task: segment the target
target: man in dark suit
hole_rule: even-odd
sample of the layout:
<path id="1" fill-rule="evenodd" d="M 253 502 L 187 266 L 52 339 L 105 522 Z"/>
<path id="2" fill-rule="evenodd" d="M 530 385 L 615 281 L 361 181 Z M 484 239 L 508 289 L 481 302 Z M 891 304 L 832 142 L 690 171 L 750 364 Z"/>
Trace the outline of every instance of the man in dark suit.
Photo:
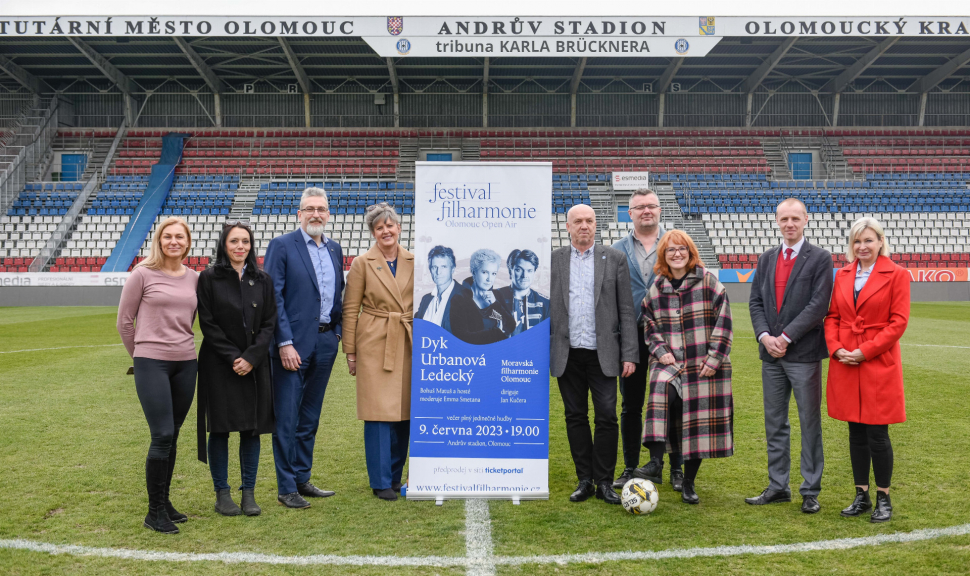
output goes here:
<path id="1" fill-rule="evenodd" d="M 291 508 L 306 508 L 311 506 L 303 497 L 329 497 L 335 492 L 318 489 L 310 482 L 314 445 L 324 396 L 337 352 L 341 331 L 342 292 L 344 283 L 341 246 L 323 234 L 330 215 L 325 191 L 319 188 L 308 188 L 303 192 L 298 213 L 300 229 L 271 240 L 265 256 L 265 269 L 272 279 L 276 296 L 278 315 L 274 345 L 270 345 L 276 422 L 273 445 L 280 503 Z"/>
<path id="2" fill-rule="evenodd" d="M 749 300 L 749 308 L 762 362 L 763 397 L 768 458 L 769 486 L 758 496 L 745 499 L 748 504 L 757 505 L 792 501 L 789 486 L 791 457 L 790 446 L 789 400 L 794 392 L 801 430 L 802 512 L 811 514 L 819 511 L 818 496 L 824 464 L 820 413 L 822 360 L 828 356 L 823 323 L 828 310 L 833 287 L 833 271 L 831 253 L 811 244 L 803 237 L 804 229 L 809 219 L 805 204 L 791 197 L 776 208 L 776 221 L 783 238 L 783 244 L 767 251 L 759 258 Z"/>
<path id="3" fill-rule="evenodd" d="M 437 324 L 451 333 L 450 313 L 453 300 L 468 290 L 466 287 L 453 280 L 453 276 L 456 266 L 456 259 L 451 248 L 438 245 L 432 248 L 428 257 L 430 275 L 436 287 L 431 292 L 422 296 L 415 318 L 420 318 Z"/>
<path id="4" fill-rule="evenodd" d="M 564 405 L 569 445 L 580 484 L 570 497 L 573 502 L 585 501 L 593 494 L 611 504 L 621 504 L 612 487 L 615 469 L 618 432 L 616 411 L 617 395 L 617 376 L 630 377 L 639 361 L 636 326 L 628 265 L 624 253 L 595 244 L 596 218 L 592 208 L 581 204 L 572 207 L 567 214 L 567 226 L 572 246 L 560 248 L 552 253 L 550 372 L 557 379 Z M 595 418 L 595 438 L 591 433 L 588 415 L 588 396 L 592 394 Z"/>
<path id="5" fill-rule="evenodd" d="M 503 302 L 506 309 L 512 312 L 515 322 L 515 328 L 512 332 L 511 338 L 547 319 L 550 313 L 549 304 L 549 299 L 531 287 L 534 275 L 539 265 L 538 255 L 529 249 L 523 250 L 515 249 L 508 256 L 506 262 L 512 285 L 495 290 L 496 297 Z"/>

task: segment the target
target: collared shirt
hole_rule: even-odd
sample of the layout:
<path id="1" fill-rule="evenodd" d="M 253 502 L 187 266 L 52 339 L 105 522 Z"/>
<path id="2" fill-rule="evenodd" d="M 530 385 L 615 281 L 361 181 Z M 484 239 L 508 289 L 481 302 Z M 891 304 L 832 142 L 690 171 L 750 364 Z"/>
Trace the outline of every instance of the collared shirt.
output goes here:
<path id="1" fill-rule="evenodd" d="M 648 291 L 655 277 L 654 268 L 656 264 L 657 258 L 656 248 L 660 237 L 664 232 L 663 228 L 658 226 L 658 235 L 649 253 L 634 233 L 632 238 L 638 264 L 640 268 L 640 272 Z"/>
<path id="2" fill-rule="evenodd" d="M 854 284 L 854 289 L 856 298 L 866 284 L 875 266 L 875 262 L 867 269 L 863 269 L 861 261 L 860 260 L 856 268 L 856 272 Z"/>
<path id="3" fill-rule="evenodd" d="M 320 293 L 319 323 L 324 324 L 329 323 L 334 300 L 334 291 L 336 278 L 333 264 L 329 252 L 328 240 L 326 236 L 322 236 L 322 240 L 319 246 L 301 226 L 300 231 L 304 239 L 315 273 Z"/>
<path id="4" fill-rule="evenodd" d="M 789 258 L 796 259 L 800 251 L 804 244 L 805 240 L 804 236 L 793 246 L 789 246 L 783 241 L 781 245 L 781 251 L 778 258 L 785 258 L 787 250 L 791 248 L 792 252 Z M 759 333 L 757 340 L 760 342 L 763 337 L 769 334 L 768 332 Z M 790 344 L 792 341 L 784 332 L 780 335 Z"/>
<path id="5" fill-rule="evenodd" d="M 325 235 L 321 235 L 321 242 L 319 246 L 307 232 L 301 227 L 299 229 L 303 237 L 313 267 L 320 293 L 320 306 L 319 323 L 326 324 L 330 322 L 330 313 L 333 307 L 336 277 L 336 273 L 332 264 L 332 260 L 329 255 L 328 239 Z M 294 344 L 291 339 L 278 344 L 279 348 Z"/>
<path id="6" fill-rule="evenodd" d="M 434 323 L 441 326 L 443 322 L 444 312 L 447 307 L 448 302 L 455 286 L 455 282 L 451 281 L 445 291 L 439 296 L 434 296 L 425 311 L 423 319 Z M 437 292 L 437 288 L 435 288 L 435 293 Z"/>
<path id="7" fill-rule="evenodd" d="M 571 246 L 570 251 L 569 313 L 570 347 L 596 350 L 596 343 L 594 301 L 594 247 L 582 252 Z"/>
<path id="8" fill-rule="evenodd" d="M 781 249 L 780 258 L 785 258 L 786 252 L 789 248 L 792 250 L 791 259 L 796 258 L 804 244 L 805 240 L 804 236 L 793 246 L 789 246 L 784 242 L 782 242 Z"/>

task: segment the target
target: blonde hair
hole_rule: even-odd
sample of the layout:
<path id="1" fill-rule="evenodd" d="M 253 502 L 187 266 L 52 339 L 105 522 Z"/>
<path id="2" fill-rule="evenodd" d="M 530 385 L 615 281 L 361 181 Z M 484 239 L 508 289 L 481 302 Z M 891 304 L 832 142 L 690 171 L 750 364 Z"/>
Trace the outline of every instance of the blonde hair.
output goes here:
<path id="1" fill-rule="evenodd" d="M 179 224 L 185 229 L 188 240 L 186 247 L 180 258 L 180 261 L 185 259 L 191 250 L 192 242 L 192 238 L 191 231 L 187 223 L 183 218 L 175 216 L 171 216 L 162 221 L 158 226 L 152 238 L 149 254 L 147 258 L 134 267 L 144 267 L 153 270 L 159 270 L 165 257 L 161 247 L 161 240 L 162 234 L 166 228 L 172 225 Z"/>
<path id="2" fill-rule="evenodd" d="M 855 260 L 854 248 L 854 243 L 859 236 L 867 229 L 872 230 L 882 242 L 882 247 L 880 251 L 880 255 L 888 257 L 891 253 L 889 242 L 885 235 L 884 230 L 880 223 L 876 219 L 869 217 L 862 217 L 854 222 L 849 232 L 846 254 L 846 260 L 851 263 Z"/>

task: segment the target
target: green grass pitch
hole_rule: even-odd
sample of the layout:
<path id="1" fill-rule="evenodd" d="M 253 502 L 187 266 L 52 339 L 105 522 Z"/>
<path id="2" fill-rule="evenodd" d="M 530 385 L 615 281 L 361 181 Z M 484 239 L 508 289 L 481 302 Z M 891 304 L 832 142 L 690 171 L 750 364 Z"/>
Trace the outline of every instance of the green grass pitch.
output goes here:
<path id="1" fill-rule="evenodd" d="M 118 344 L 114 308 L 4 308 L 0 310 L 0 539 L 169 552 L 254 552 L 283 555 L 466 556 L 465 509 L 461 502 L 383 502 L 373 497 L 367 483 L 361 424 L 355 417 L 354 385 L 341 354 L 329 386 L 317 442 L 313 482 L 337 491 L 337 497 L 315 502 L 310 510 L 290 511 L 277 505 L 271 441 L 264 435 L 256 498 L 265 512 L 258 518 L 222 518 L 213 511 L 214 495 L 206 466 L 195 460 L 195 406 L 183 426 L 172 501 L 191 518 L 178 536 L 161 536 L 141 527 L 147 504 L 142 470 L 149 434 L 129 376 L 123 375 L 131 360 Z M 763 507 L 747 507 L 742 498 L 759 493 L 766 483 L 766 460 L 761 400 L 760 367 L 746 306 L 735 306 L 734 377 L 736 455 L 703 463 L 697 480 L 700 506 L 683 505 L 667 483 L 661 488 L 659 508 L 651 516 L 637 517 L 595 499 L 576 505 L 566 501 L 576 482 L 566 440 L 561 401 L 554 379 L 551 383 L 550 500 L 513 505 L 503 501 L 488 504 L 495 556 L 518 556 L 783 544 L 859 537 L 970 524 L 970 303 L 914 304 L 903 352 L 909 422 L 890 427 L 895 452 L 894 519 L 884 526 L 838 516 L 853 496 L 846 425 L 823 416 L 826 463 L 819 515 L 800 514 L 797 415 L 792 404 L 794 459 L 792 486 L 797 502 Z M 851 549 L 765 555 L 593 563 L 498 565 L 497 574 L 970 574 L 970 535 L 922 541 Z M 465 567 L 289 566 L 211 562 L 156 562 L 12 550 L 0 547 L 0 574 L 463 574 Z M 231 458 L 229 483 L 238 482 L 238 462 Z"/>

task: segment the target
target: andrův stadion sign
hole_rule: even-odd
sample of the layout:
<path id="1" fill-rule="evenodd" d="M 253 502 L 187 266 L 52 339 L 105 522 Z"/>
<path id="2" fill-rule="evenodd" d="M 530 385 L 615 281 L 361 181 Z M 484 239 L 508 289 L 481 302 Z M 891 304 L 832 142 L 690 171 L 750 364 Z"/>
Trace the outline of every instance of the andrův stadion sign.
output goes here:
<path id="1" fill-rule="evenodd" d="M 595 17 L 521 16 L 499 17 L 324 17 L 262 17 L 190 16 L 136 17 L 120 16 L 0 17 L 0 38 L 14 36 L 236 36 L 361 37 L 382 57 L 428 56 L 630 56 L 689 57 L 706 55 L 721 37 L 835 36 L 874 37 L 899 36 L 970 36 L 970 17 L 781 17 L 731 17 L 709 16 L 657 17 L 631 16 Z"/>

